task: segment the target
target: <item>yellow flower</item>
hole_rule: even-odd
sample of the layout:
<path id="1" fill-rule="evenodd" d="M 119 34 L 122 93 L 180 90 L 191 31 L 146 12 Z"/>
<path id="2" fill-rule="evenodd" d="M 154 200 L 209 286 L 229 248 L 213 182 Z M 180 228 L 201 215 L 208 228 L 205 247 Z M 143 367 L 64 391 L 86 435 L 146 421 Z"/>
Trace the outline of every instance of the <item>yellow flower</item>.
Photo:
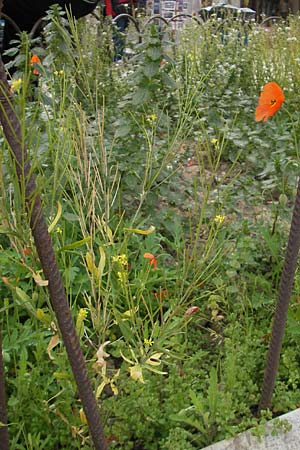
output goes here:
<path id="1" fill-rule="evenodd" d="M 157 115 L 155 114 L 151 114 L 147 116 L 147 119 L 148 121 L 153 123 L 154 122 L 157 120 Z"/>
<path id="2" fill-rule="evenodd" d="M 219 140 L 217 138 L 213 138 L 211 141 L 211 142 L 216 148 L 219 144 Z"/>
<path id="3" fill-rule="evenodd" d="M 88 312 L 86 308 L 80 308 L 80 311 L 79 309 L 77 320 L 81 322 L 82 322 L 87 318 L 88 314 Z"/>
<path id="4" fill-rule="evenodd" d="M 126 284 L 127 280 L 128 280 L 128 276 L 127 272 L 123 271 L 118 271 L 117 274 L 118 280 L 119 280 L 121 284 Z"/>
<path id="5" fill-rule="evenodd" d="M 196 60 L 195 54 L 189 53 L 187 56 L 187 57 L 191 62 L 195 62 Z"/>
<path id="6" fill-rule="evenodd" d="M 20 89 L 22 85 L 22 79 L 20 78 L 18 79 L 12 79 L 11 82 L 11 91 L 14 92 L 18 92 Z"/>
<path id="7" fill-rule="evenodd" d="M 225 215 L 216 215 L 214 219 L 214 222 L 220 225 L 224 222 L 225 219 Z"/>
<path id="8" fill-rule="evenodd" d="M 150 348 L 153 344 L 154 343 L 152 339 L 150 339 L 144 338 L 144 344 L 150 346 Z"/>
<path id="9" fill-rule="evenodd" d="M 61 234 L 62 234 L 62 229 L 58 226 L 55 231 L 56 233 Z"/>
<path id="10" fill-rule="evenodd" d="M 129 264 L 128 263 L 127 255 L 123 254 L 115 256 L 112 257 L 112 261 L 113 263 L 117 263 L 124 267 L 125 267 Z"/>
<path id="11" fill-rule="evenodd" d="M 56 76 L 60 76 L 64 75 L 64 70 L 58 70 L 60 71 L 56 70 L 52 73 Z"/>

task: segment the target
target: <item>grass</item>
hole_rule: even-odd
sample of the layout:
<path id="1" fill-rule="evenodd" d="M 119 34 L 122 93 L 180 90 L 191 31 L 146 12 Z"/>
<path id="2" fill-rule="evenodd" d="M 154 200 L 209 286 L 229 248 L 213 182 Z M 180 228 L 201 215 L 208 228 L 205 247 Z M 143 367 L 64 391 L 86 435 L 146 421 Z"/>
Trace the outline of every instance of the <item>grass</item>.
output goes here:
<path id="1" fill-rule="evenodd" d="M 253 413 L 259 401 L 270 327 L 277 294 L 298 170 L 299 16 L 266 31 L 253 23 L 248 31 L 248 45 L 244 45 L 240 25 L 231 23 L 220 29 L 220 22 L 214 20 L 202 27 L 190 22 L 181 33 L 181 45 L 173 46 L 150 26 L 142 45 L 134 44 L 134 57 L 120 65 L 112 64 L 108 51 L 110 32 L 107 28 L 99 45 L 98 24 L 84 21 L 63 28 L 65 18 L 54 8 L 47 30 L 44 49 L 35 41 L 32 51 L 42 59 L 38 87 L 28 83 L 34 78 L 28 60 L 28 42 L 25 34 L 15 79 L 22 79 L 13 96 L 23 128 L 23 140 L 29 151 L 59 264 L 111 449 L 198 449 L 264 422 L 268 418 L 299 406 L 298 330 L 299 306 L 297 273 L 272 408 L 259 421 Z M 6 371 L 11 449 L 91 449 L 87 428 L 46 288 L 35 282 L 42 276 L 24 211 L 24 196 L 18 187 L 9 149 L 2 137 L 1 155 L 1 244 L 3 348 Z M 254 123 L 254 112 L 261 87 L 268 81 L 276 81 L 286 93 L 282 109 L 266 123 Z M 157 261 L 157 268 L 143 255 L 150 252 Z"/>

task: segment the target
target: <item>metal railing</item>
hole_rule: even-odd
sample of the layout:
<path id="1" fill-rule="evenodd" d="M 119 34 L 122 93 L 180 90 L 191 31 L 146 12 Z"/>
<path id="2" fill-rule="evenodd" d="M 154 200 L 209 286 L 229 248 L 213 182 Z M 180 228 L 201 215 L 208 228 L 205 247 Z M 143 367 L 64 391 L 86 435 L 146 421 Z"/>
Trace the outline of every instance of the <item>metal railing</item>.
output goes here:
<path id="1" fill-rule="evenodd" d="M 160 22 L 160 24 L 167 27 L 172 26 L 173 23 L 183 18 L 190 19 L 196 23 L 201 26 L 205 26 L 206 23 L 209 23 L 210 19 L 204 20 L 199 16 L 186 13 L 179 13 L 169 18 L 167 18 L 159 14 L 156 14 L 150 17 L 141 25 L 140 21 L 135 17 L 127 13 L 123 13 L 113 18 L 112 23 L 117 24 L 118 20 L 125 17 L 134 25 L 135 29 L 138 34 L 139 38 L 139 42 L 142 42 L 143 36 L 147 28 L 151 23 L 156 22 Z M 261 27 L 270 26 L 282 20 L 282 17 L 278 16 L 272 16 L 261 19 L 261 22 L 258 22 Z M 43 25 L 44 18 L 39 18 L 34 24 L 32 28 L 29 33 L 29 38 L 33 39 Z M 16 33 L 21 33 L 21 30 L 14 20 L 5 14 L 3 12 L 0 17 L 7 21 L 13 28 Z M 99 21 L 103 18 L 96 13 L 92 11 L 91 15 Z M 247 21 L 243 21 L 243 23 L 247 23 Z"/>

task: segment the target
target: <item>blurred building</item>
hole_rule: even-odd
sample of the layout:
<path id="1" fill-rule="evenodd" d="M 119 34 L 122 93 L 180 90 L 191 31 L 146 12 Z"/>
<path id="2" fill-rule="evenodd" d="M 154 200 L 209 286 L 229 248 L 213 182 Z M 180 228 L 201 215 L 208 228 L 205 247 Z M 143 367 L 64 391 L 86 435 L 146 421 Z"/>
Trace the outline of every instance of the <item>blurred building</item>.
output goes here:
<path id="1" fill-rule="evenodd" d="M 194 14 L 198 12 L 200 8 L 207 6 L 215 5 L 225 3 L 238 7 L 248 7 L 254 9 L 259 14 L 264 14 L 268 16 L 275 15 L 280 15 L 285 16 L 289 13 L 295 13 L 300 11 L 300 0 L 224 0 L 146 0 L 148 13 L 152 15 L 155 14 L 159 14 L 167 18 L 180 13 Z"/>
<path id="2" fill-rule="evenodd" d="M 280 15 L 285 16 L 290 13 L 296 13 L 300 11 L 300 0 L 248 0 L 248 6 L 256 10 L 259 14 L 263 13 L 268 16 L 273 15 Z"/>
<path id="3" fill-rule="evenodd" d="M 147 8 L 149 13 L 154 14 L 160 14 L 167 18 L 171 17 L 171 13 L 173 15 L 181 13 L 185 13 L 189 14 L 196 13 L 201 8 L 202 4 L 201 0 L 147 0 Z"/>

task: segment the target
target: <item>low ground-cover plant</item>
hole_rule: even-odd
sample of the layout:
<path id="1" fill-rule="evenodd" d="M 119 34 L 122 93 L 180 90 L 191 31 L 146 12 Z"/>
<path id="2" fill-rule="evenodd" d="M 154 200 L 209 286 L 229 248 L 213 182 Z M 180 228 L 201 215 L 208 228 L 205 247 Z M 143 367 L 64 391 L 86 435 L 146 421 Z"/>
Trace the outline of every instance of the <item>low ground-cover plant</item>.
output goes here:
<path id="1" fill-rule="evenodd" d="M 17 72 L 11 83 L 16 107 L 24 130 L 23 141 L 29 150 L 48 218 L 48 223 L 71 308 L 112 449 L 198 449 L 259 423 L 254 413 L 258 403 L 270 327 L 277 292 L 298 160 L 297 99 L 290 87 L 297 91 L 298 64 L 294 57 L 298 50 L 299 17 L 291 18 L 289 26 L 281 24 L 269 33 L 253 24 L 247 31 L 247 46 L 234 25 L 222 30 L 217 20 L 204 25 L 189 24 L 181 35 L 181 46 L 170 52 L 154 27 L 141 47 L 136 47 L 134 60 L 116 66 L 103 54 L 105 47 L 98 48 L 95 24 L 70 25 L 70 31 L 63 30 L 61 12 L 54 10 L 54 20 L 46 27 L 46 49 L 33 48 L 41 58 L 41 64 L 30 66 L 31 50 L 22 52 L 23 72 Z M 1 139 L 1 287 L 3 327 L 11 443 L 13 449 L 90 448 L 87 428 L 54 317 L 25 217 L 23 193 L 18 190 L 7 146 Z M 275 414 L 297 407 L 299 378 L 297 346 L 298 298 L 295 290 L 291 305 L 283 353 L 274 399 Z M 284 108 L 263 127 L 254 121 L 255 104 L 262 85 L 274 79 L 282 86 L 290 114 Z M 32 70 L 40 72 L 33 103 L 30 80 L 37 77 Z"/>

